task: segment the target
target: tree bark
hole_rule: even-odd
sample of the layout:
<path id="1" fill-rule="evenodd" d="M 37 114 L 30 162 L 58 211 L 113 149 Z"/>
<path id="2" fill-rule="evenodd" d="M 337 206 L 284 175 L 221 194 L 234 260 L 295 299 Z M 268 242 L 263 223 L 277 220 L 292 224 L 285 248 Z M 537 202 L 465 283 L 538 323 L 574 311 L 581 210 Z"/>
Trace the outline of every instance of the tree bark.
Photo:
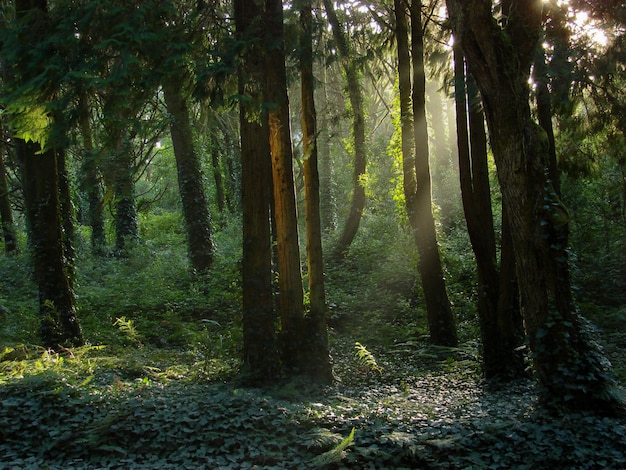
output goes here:
<path id="1" fill-rule="evenodd" d="M 321 234 L 320 193 L 320 185 L 318 167 L 317 134 L 317 119 L 314 96 L 313 56 L 312 41 L 312 9 L 311 0 L 300 0 L 300 21 L 301 27 L 300 52 L 303 152 L 303 163 L 305 191 L 306 247 L 307 254 L 310 309 L 306 324 L 306 335 L 309 359 L 306 372 L 316 381 L 327 384 L 332 383 L 333 377 L 330 361 L 326 317 L 326 306 L 324 280 L 324 269 Z"/>
<path id="2" fill-rule="evenodd" d="M 91 243 L 92 251 L 96 254 L 102 254 L 106 245 L 106 239 L 104 217 L 104 206 L 102 180 L 99 168 L 99 155 L 94 149 L 90 119 L 89 114 L 89 106 L 85 95 L 80 97 L 78 122 L 82 136 L 84 155 L 80 174 L 82 190 L 86 193 L 87 197 L 88 210 L 87 221 L 91 228 Z"/>
<path id="3" fill-rule="evenodd" d="M 410 7 L 411 21 L 413 84 L 412 100 L 413 104 L 415 153 L 415 180 L 416 186 L 414 198 L 406 203 L 412 205 L 408 210 L 419 255 L 418 264 L 426 306 L 431 338 L 434 344 L 452 346 L 457 344 L 456 326 L 446 289 L 438 246 L 432 206 L 427 123 L 425 108 L 425 77 L 423 31 L 421 16 L 421 1 L 413 0 Z"/>
<path id="4" fill-rule="evenodd" d="M 248 98 L 240 101 L 241 166 L 242 173 L 241 196 L 243 219 L 243 256 L 242 263 L 244 372 L 252 382 L 270 383 L 279 376 L 280 366 L 274 325 L 275 319 L 272 296 L 271 245 L 270 227 L 271 165 L 267 117 L 261 103 L 265 80 L 262 47 L 261 12 L 256 0 L 235 0 L 234 5 L 236 37 L 246 44 L 238 64 L 238 86 L 239 94 Z"/>
<path id="5" fill-rule="evenodd" d="M 611 392 L 612 378 L 604 368 L 600 352 L 595 350 L 572 301 L 567 254 L 568 216 L 547 175 L 547 146 L 530 114 L 528 79 L 541 24 L 542 2 L 509 1 L 504 4 L 507 21 L 502 26 L 492 17 L 491 2 L 446 0 L 455 38 L 460 41 L 470 69 L 482 94 L 492 148 L 498 171 L 498 177 L 514 247 L 521 310 L 538 379 L 545 391 L 544 398 L 561 406 L 576 409 L 590 409 L 613 412 L 621 405 Z"/>
<path id="6" fill-rule="evenodd" d="M 507 296 L 511 290 L 505 286 L 501 286 L 500 274 L 496 265 L 496 244 L 491 203 L 484 116 L 480 104 L 478 92 L 470 76 L 465 74 L 465 63 L 459 47 L 454 45 L 455 98 L 457 109 L 457 141 L 462 199 L 468 231 L 477 266 L 478 288 L 478 313 L 482 339 L 483 371 L 486 378 L 508 379 L 519 375 L 523 370 L 523 364 L 515 350 L 517 346 L 515 332 L 512 326 L 513 310 Z M 504 233 L 502 251 L 502 264 L 504 269 L 510 252 L 504 245 L 508 239 Z M 511 272 L 507 267 L 503 272 L 507 274 Z M 501 292 L 504 297 L 500 303 Z"/>
<path id="7" fill-rule="evenodd" d="M 0 155 L 0 219 L 2 223 L 2 230 L 4 242 L 4 250 L 7 255 L 15 255 L 19 253 L 17 241 L 17 238 L 10 201 L 10 193 L 8 185 L 5 163 L 5 156 L 3 151 Z"/>
<path id="8" fill-rule="evenodd" d="M 181 91 L 179 77 L 167 76 L 163 80 L 162 87 L 168 112 L 171 116 L 170 128 L 177 168 L 178 183 L 186 229 L 189 256 L 190 264 L 194 272 L 199 275 L 208 273 L 212 265 L 214 256 L 214 246 L 211 233 L 210 216 L 207 199 L 203 186 L 203 177 L 198 156 L 195 150 L 191 125 L 187 103 Z"/>
<path id="9" fill-rule="evenodd" d="M 331 0 L 324 0 L 324 6 L 335 40 L 344 71 L 346 75 L 346 86 L 349 98 L 353 120 L 352 129 L 354 144 L 353 190 L 349 213 L 338 241 L 333 253 L 333 259 L 342 260 L 346 256 L 350 246 L 358 230 L 366 201 L 365 189 L 360 181 L 366 172 L 365 127 L 364 107 L 358 67 L 351 51 L 343 28 L 337 16 Z"/>
<path id="10" fill-rule="evenodd" d="M 83 345 L 84 341 L 76 314 L 74 292 L 72 288 L 73 266 L 67 265 L 74 261 L 66 257 L 70 252 L 63 231 L 71 228 L 64 225 L 61 210 L 61 197 L 66 198 L 69 193 L 68 188 L 61 188 L 60 177 L 59 171 L 64 169 L 63 162 L 58 160 L 64 156 L 53 146 L 60 143 L 56 141 L 48 142 L 48 148 L 42 149 L 39 143 L 29 142 L 15 138 L 16 154 L 21 167 L 25 208 L 33 266 L 33 272 L 39 293 L 40 337 L 44 346 L 52 348 Z M 37 41 L 48 33 L 46 21 L 47 5 L 46 0 L 17 0 L 16 5 L 16 17 L 24 33 L 31 35 Z M 35 70 L 22 71 L 21 76 L 24 81 L 34 78 L 30 75 L 42 74 L 43 70 Z M 50 134 L 56 137 L 63 134 L 57 122 L 53 122 L 54 129 Z M 42 90 L 48 100 L 55 92 L 50 89 Z M 67 223 L 72 224 L 71 218 Z"/>
<path id="11" fill-rule="evenodd" d="M 39 306 L 40 326 L 39 333 L 43 346 L 55 349 L 59 346 L 78 346 L 84 343 L 75 308 L 75 298 L 65 262 L 65 254 L 60 209 L 56 151 L 51 149 L 39 154 L 41 149 L 38 144 L 15 139 L 16 151 L 22 170 L 24 199 L 29 232 L 29 242 L 32 252 L 34 278 L 39 290 Z"/>
<path id="12" fill-rule="evenodd" d="M 268 116 L 272 165 L 274 204 L 274 212 L 277 242 L 279 307 L 281 322 L 281 351 L 284 367 L 295 372 L 301 371 L 306 362 L 302 349 L 304 325 L 303 288 L 301 272 L 293 166 L 293 156 L 291 142 L 289 107 L 285 63 L 282 1 L 277 0 L 265 0 L 265 25 L 266 102 L 268 109 Z"/>

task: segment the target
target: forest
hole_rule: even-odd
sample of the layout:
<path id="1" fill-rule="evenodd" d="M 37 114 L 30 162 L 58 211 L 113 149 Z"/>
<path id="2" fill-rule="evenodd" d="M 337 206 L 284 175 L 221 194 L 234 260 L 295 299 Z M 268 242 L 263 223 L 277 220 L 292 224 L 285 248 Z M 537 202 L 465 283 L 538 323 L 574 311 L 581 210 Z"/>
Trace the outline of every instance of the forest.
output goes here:
<path id="1" fill-rule="evenodd" d="M 0 8 L 0 469 L 239 469 L 344 468 L 367 469 L 626 469 L 626 5 L 620 0 L 292 0 L 6 0 Z"/>

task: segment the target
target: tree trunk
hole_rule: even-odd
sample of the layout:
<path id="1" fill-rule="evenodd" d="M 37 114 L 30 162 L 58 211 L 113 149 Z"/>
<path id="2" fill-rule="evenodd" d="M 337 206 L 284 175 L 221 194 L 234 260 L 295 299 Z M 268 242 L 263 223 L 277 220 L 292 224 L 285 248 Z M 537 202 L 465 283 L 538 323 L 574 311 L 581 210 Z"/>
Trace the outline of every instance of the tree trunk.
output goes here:
<path id="1" fill-rule="evenodd" d="M 506 379 L 519 375 L 522 371 L 522 363 L 515 351 L 518 345 L 515 340 L 516 336 L 512 324 L 511 302 L 505 299 L 500 303 L 500 295 L 509 296 L 510 288 L 501 291 L 500 275 L 496 265 L 496 244 L 491 203 L 484 116 L 480 106 L 478 91 L 472 81 L 471 76 L 466 76 L 464 60 L 458 45 L 454 46 L 455 96 L 457 107 L 457 135 L 461 192 L 468 232 L 477 264 L 478 286 L 478 313 L 481 331 L 483 354 L 483 371 L 486 378 Z M 505 249 L 503 241 L 502 253 L 503 265 L 508 261 L 504 259 L 510 252 Z M 468 135 L 468 121 L 470 130 Z"/>
<path id="2" fill-rule="evenodd" d="M 253 382 L 270 383 L 279 375 L 280 368 L 274 327 L 275 315 L 273 310 L 272 291 L 270 218 L 271 181 L 268 177 L 271 173 L 271 165 L 267 116 L 261 107 L 262 91 L 264 87 L 264 67 L 262 51 L 260 45 L 262 33 L 260 22 L 261 12 L 255 0 L 235 0 L 234 6 L 236 33 L 238 39 L 247 43 L 238 65 L 238 93 L 250 99 L 240 100 L 241 167 L 242 171 L 241 190 L 243 221 L 243 255 L 242 264 L 244 372 Z M 260 119 L 253 119 L 260 112 Z"/>
<path id="3" fill-rule="evenodd" d="M 324 75 L 321 92 L 317 95 L 321 97 L 321 107 L 323 111 L 318 118 L 320 124 L 316 141 L 316 146 L 320 163 L 320 180 L 321 214 L 322 229 L 326 232 L 335 232 L 337 225 L 336 203 L 334 181 L 334 170 L 331 159 L 331 143 L 329 134 L 329 130 L 331 126 L 331 121 L 326 79 L 326 67 L 322 67 L 322 72 Z"/>
<path id="4" fill-rule="evenodd" d="M 131 144 L 127 139 L 122 130 L 120 130 L 115 143 L 114 158 L 114 183 L 115 209 L 116 252 L 120 255 L 124 255 L 128 248 L 128 242 L 134 242 L 138 240 L 138 225 L 137 210 L 134 189 L 134 168 Z"/>
<path id="5" fill-rule="evenodd" d="M 312 41 L 312 6 L 310 0 L 300 0 L 301 47 L 300 52 L 303 148 L 303 163 L 305 191 L 306 247 L 307 252 L 310 310 L 306 325 L 306 335 L 309 359 L 306 370 L 316 381 L 327 384 L 332 383 L 333 377 L 330 363 L 326 317 L 326 308 L 324 278 L 324 269 L 321 234 L 320 195 L 320 185 L 318 169 L 317 130 L 317 119 L 314 96 L 313 56 Z"/>
<path id="6" fill-rule="evenodd" d="M 419 255 L 418 268 L 420 273 L 431 337 L 434 344 L 452 346 L 457 345 L 457 339 L 455 322 L 446 290 L 438 247 L 433 213 L 429 161 L 428 136 L 425 108 L 425 77 L 423 31 L 421 16 L 421 1 L 414 0 L 410 6 L 411 22 L 413 77 L 413 106 L 415 145 L 415 173 L 416 187 L 414 199 L 406 203 L 412 203 L 412 207 L 408 210 Z"/>
<path id="7" fill-rule="evenodd" d="M 60 178 L 59 171 L 64 169 L 64 162 L 58 160 L 64 156 L 52 146 L 60 142 L 48 142 L 49 148 L 43 150 L 38 143 L 14 139 L 17 157 L 21 167 L 25 210 L 28 228 L 30 249 L 32 250 L 33 272 L 39 293 L 40 336 L 44 346 L 51 348 L 62 346 L 78 346 L 84 344 L 81 330 L 76 316 L 74 292 L 72 286 L 73 258 L 68 259 L 67 255 L 71 253 L 68 247 L 69 238 L 64 240 L 64 230 L 72 232 L 72 228 L 65 226 L 61 211 L 62 198 L 66 198 L 69 193 L 69 188 L 61 188 Z M 32 35 L 34 41 L 43 40 L 48 32 L 45 17 L 47 13 L 47 2 L 43 0 L 30 1 L 20 0 L 16 2 L 16 16 L 24 33 Z M 62 132 L 60 128 L 55 128 L 50 134 L 58 139 Z M 24 80 L 32 78 L 29 71 L 21 75 Z M 58 122 L 54 122 L 53 126 L 58 127 Z M 51 89 L 45 92 L 52 95 Z M 44 73 L 38 70 L 34 73 Z M 70 218 L 67 223 L 72 223 Z"/>
<path id="8" fill-rule="evenodd" d="M 220 155 L 219 148 L 217 141 L 213 141 L 211 149 L 211 159 L 213 175 L 215 181 L 216 189 L 216 196 L 219 214 L 224 214 L 226 207 L 226 203 L 224 187 L 222 173 L 220 165 Z"/>
<path id="9" fill-rule="evenodd" d="M 306 361 L 302 353 L 302 344 L 304 328 L 303 289 L 301 272 L 293 166 L 293 158 L 291 142 L 289 107 L 285 64 L 282 2 L 277 0 L 265 0 L 265 30 L 266 98 L 269 126 L 275 210 L 274 210 L 277 244 L 279 305 L 281 321 L 281 350 L 283 362 L 286 368 L 294 371 L 301 370 Z"/>
<path id="10" fill-rule="evenodd" d="M 505 4 L 507 21 L 502 27 L 492 16 L 491 2 L 448 0 L 447 5 L 455 37 L 460 43 L 470 68 L 482 95 L 504 206 L 510 226 L 514 249 L 521 310 L 537 376 L 545 391 L 544 397 L 560 406 L 576 409 L 591 409 L 613 412 L 620 405 L 611 392 L 612 379 L 603 366 L 601 354 L 593 348 L 586 329 L 572 302 L 567 255 L 568 215 L 547 177 L 547 146 L 531 116 L 529 101 L 528 78 L 541 24 L 542 1 L 538 0 L 532 2 L 512 1 Z"/>
<path id="11" fill-rule="evenodd" d="M 15 229 L 10 201 L 10 193 L 7 180 L 7 175 L 4 160 L 4 151 L 0 155 L 0 219 L 2 223 L 2 230 L 4 242 L 4 247 L 6 255 L 13 255 L 18 254 L 17 238 Z"/>
<path id="12" fill-rule="evenodd" d="M 214 247 L 211 234 L 210 217 L 206 195 L 203 186 L 204 182 L 198 157 L 194 147 L 193 137 L 187 104 L 181 92 L 179 77 L 167 76 L 163 80 L 162 86 L 167 109 L 171 117 L 170 128 L 177 168 L 178 183 L 186 229 L 189 257 L 191 266 L 194 272 L 199 275 L 206 274 L 210 270 L 214 256 Z"/>
<path id="13" fill-rule="evenodd" d="M 40 146 L 32 142 L 27 143 L 20 139 L 15 139 L 16 151 L 22 170 L 24 199 L 29 232 L 29 243 L 32 250 L 33 270 L 39 293 L 40 338 L 44 347 L 55 348 L 62 346 L 76 346 L 84 344 L 82 334 L 76 315 L 74 293 L 69 279 L 65 256 L 60 209 L 56 150 L 50 149 L 39 155 Z"/>
<path id="14" fill-rule="evenodd" d="M 103 191 L 101 177 L 99 168 L 98 155 L 94 148 L 92 136 L 92 132 L 89 114 L 89 106 L 85 96 L 81 96 L 79 106 L 79 125 L 83 141 L 83 147 L 84 153 L 82 166 L 80 174 L 82 190 L 86 193 L 88 208 L 87 222 L 90 226 L 92 231 L 91 236 L 91 243 L 92 251 L 96 254 L 102 254 L 106 243 L 104 216 L 104 211 Z"/>
<path id="15" fill-rule="evenodd" d="M 350 246 L 358 230 L 366 201 L 365 190 L 361 182 L 366 170 L 365 127 L 364 109 L 362 91 L 359 79 L 359 71 L 356 62 L 352 56 L 345 33 L 340 23 L 331 0 L 324 0 L 324 6 L 335 40 L 344 71 L 346 75 L 347 88 L 353 119 L 352 131 L 354 142 L 354 151 L 353 190 L 349 214 L 333 254 L 333 258 L 340 260 L 346 256 Z"/>
<path id="16" fill-rule="evenodd" d="M 548 146 L 547 166 L 548 176 L 552 183 L 553 189 L 560 198 L 560 180 L 557 162 L 554 131 L 552 123 L 552 109 L 550 92 L 548 86 L 548 73 L 545 58 L 545 53 L 542 47 L 538 45 L 536 49 L 533 68 L 533 79 L 535 83 L 536 91 L 535 95 L 536 99 L 537 115 L 537 119 L 539 124 L 544 131 L 546 135 Z"/>

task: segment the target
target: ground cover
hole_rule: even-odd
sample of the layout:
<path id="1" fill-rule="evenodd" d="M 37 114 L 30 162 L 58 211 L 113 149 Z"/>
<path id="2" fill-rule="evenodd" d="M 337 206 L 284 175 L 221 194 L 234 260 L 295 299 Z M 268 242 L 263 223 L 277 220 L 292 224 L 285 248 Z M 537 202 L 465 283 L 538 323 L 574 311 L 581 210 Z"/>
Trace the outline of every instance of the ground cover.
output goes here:
<path id="1" fill-rule="evenodd" d="M 483 383 L 471 345 L 445 350 L 417 342 L 374 352 L 356 346 L 350 337 L 332 337 L 336 373 L 341 381 L 324 389 L 293 380 L 262 389 L 241 387 L 237 380 L 231 363 L 215 360 L 211 366 L 179 351 L 151 351 L 151 347 L 127 348 L 114 357 L 104 348 L 88 347 L 55 355 L 31 347 L 5 352 L 0 363 L 2 402 L 0 415 L 0 469 L 98 469 L 115 468 L 158 469 L 237 468 L 423 468 L 438 469 L 469 468 L 520 469 L 565 468 L 569 469 L 622 468 L 626 467 L 626 422 L 581 414 L 553 415 L 538 406 L 533 380 L 516 382 L 499 388 Z"/>

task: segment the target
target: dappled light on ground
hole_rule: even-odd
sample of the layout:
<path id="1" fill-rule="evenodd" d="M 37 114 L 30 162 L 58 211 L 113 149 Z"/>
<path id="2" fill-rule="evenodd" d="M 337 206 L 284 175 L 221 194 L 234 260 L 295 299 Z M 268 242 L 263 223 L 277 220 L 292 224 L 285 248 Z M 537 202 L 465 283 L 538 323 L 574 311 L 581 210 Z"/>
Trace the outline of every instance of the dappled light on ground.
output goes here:
<path id="1" fill-rule="evenodd" d="M 166 370 L 175 370 L 173 364 L 124 366 L 124 359 L 114 365 L 98 365 L 98 349 L 80 358 L 80 367 L 67 358 L 65 365 L 50 368 L 41 363 L 42 372 L 3 381 L 1 414 L 0 469 L 58 468 L 69 469 L 122 468 L 147 469 L 214 468 L 350 468 L 623 468 L 626 463 L 626 424 L 615 420 L 584 415 L 550 416 L 538 406 L 533 381 L 521 381 L 498 390 L 480 381 L 477 362 L 467 358 L 462 348 L 429 352 L 426 344 L 412 354 L 373 354 L 381 370 L 371 370 L 354 352 L 353 344 L 343 340 L 334 342 L 335 371 L 343 381 L 331 387 L 318 388 L 296 380 L 263 389 L 240 388 L 235 381 L 211 383 L 209 378 L 191 374 L 189 367 L 179 366 L 179 374 L 162 374 Z M 4 373 L 9 371 L 10 361 L 2 361 Z"/>

